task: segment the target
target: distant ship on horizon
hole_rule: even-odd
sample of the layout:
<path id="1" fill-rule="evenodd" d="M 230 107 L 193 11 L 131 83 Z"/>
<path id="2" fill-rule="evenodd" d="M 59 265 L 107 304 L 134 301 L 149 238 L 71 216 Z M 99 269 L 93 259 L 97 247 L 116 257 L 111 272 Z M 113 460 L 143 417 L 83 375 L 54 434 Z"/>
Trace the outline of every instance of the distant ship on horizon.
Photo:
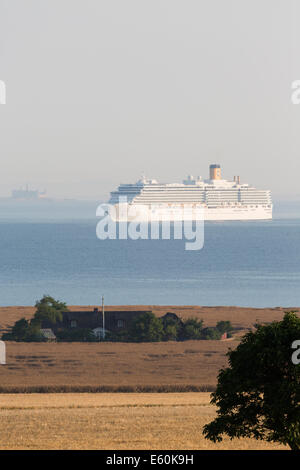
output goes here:
<path id="1" fill-rule="evenodd" d="M 31 190 L 27 184 L 25 188 L 26 189 L 21 188 L 12 190 L 11 196 L 13 199 L 26 200 L 37 200 L 45 197 L 46 193 L 46 191 L 41 192 L 37 190 Z"/>
<path id="2" fill-rule="evenodd" d="M 170 183 L 162 184 L 153 179 L 142 178 L 134 184 L 121 184 L 116 191 L 111 192 L 109 203 L 114 206 L 117 221 L 124 221 L 124 213 L 128 221 L 128 212 L 135 213 L 134 221 L 162 220 L 198 220 L 198 216 L 192 215 L 198 212 L 191 212 L 196 208 L 201 208 L 199 218 L 212 221 L 239 220 L 265 220 L 272 219 L 272 212 L 273 206 L 270 190 L 257 189 L 246 183 L 241 183 L 239 176 L 234 176 L 232 181 L 222 179 L 220 164 L 212 164 L 209 168 L 209 179 L 203 181 L 201 177 L 196 178 L 189 176 L 181 183 Z M 185 217 L 183 208 L 191 210 Z"/>

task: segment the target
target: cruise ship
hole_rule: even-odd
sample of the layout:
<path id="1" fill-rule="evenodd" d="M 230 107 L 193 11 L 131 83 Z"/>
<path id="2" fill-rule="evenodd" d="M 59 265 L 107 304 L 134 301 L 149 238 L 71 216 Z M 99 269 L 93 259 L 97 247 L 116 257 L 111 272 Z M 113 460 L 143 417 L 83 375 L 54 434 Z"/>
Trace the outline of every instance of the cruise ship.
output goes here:
<path id="1" fill-rule="evenodd" d="M 235 220 L 263 220 L 272 219 L 272 202 L 270 190 L 258 189 L 246 183 L 241 183 L 239 176 L 234 176 L 231 181 L 222 178 L 220 165 L 212 164 L 209 168 L 209 179 L 204 180 L 200 177 L 189 176 L 181 183 L 159 183 L 155 180 L 143 177 L 134 184 L 121 184 L 116 191 L 111 192 L 109 203 L 114 209 L 112 218 L 120 222 L 133 220 L 137 221 L 186 220 L 228 221 Z"/>

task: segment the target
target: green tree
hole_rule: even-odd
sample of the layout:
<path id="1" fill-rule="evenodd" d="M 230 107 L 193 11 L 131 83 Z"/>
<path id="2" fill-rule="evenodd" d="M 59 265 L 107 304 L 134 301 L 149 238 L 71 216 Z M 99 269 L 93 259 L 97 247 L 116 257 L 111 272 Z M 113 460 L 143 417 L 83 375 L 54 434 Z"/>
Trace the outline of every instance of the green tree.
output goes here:
<path id="1" fill-rule="evenodd" d="M 231 332 L 233 328 L 230 321 L 219 321 L 216 326 L 217 330 L 222 334 L 226 333 L 224 332 L 229 333 Z"/>
<path id="2" fill-rule="evenodd" d="M 236 349 L 228 352 L 229 367 L 220 371 L 216 390 L 212 395 L 211 403 L 216 404 L 218 409 L 216 419 L 205 426 L 203 432 L 206 438 L 216 442 L 222 440 L 222 435 L 227 434 L 230 438 L 241 437 L 250 437 L 289 445 L 292 450 L 300 450 L 300 365 L 295 365 L 292 360 L 292 343 L 296 340 L 300 340 L 300 320 L 294 312 L 286 312 L 282 321 L 258 327 L 257 331 L 247 333 Z"/>
<path id="3" fill-rule="evenodd" d="M 164 326 L 164 332 L 163 339 L 166 341 L 176 341 L 178 337 L 178 329 L 179 329 L 177 324 L 171 324 L 171 323 Z"/>
<path id="4" fill-rule="evenodd" d="M 163 339 L 165 341 L 175 341 L 180 338 L 180 337 L 182 333 L 182 324 L 180 319 L 172 315 L 167 313 L 167 315 L 161 318 L 161 319 L 163 326 L 163 332 L 164 330 Z"/>
<path id="5" fill-rule="evenodd" d="M 220 331 L 215 327 L 208 327 L 203 330 L 202 339 L 209 340 L 220 340 L 222 335 Z"/>
<path id="6" fill-rule="evenodd" d="M 24 341 L 29 332 L 30 326 L 29 322 L 24 318 L 23 318 L 16 322 L 12 328 L 11 333 L 12 339 L 16 341 Z"/>
<path id="7" fill-rule="evenodd" d="M 138 342 L 150 342 L 161 341 L 163 337 L 164 333 L 162 320 L 158 318 L 151 312 L 147 312 L 140 315 L 133 321 L 129 331 L 129 336 L 131 340 Z"/>
<path id="8" fill-rule="evenodd" d="M 29 327 L 23 341 L 28 342 L 43 342 L 48 340 L 42 335 L 42 334 L 40 330 L 40 325 L 32 320 L 30 321 Z"/>
<path id="9" fill-rule="evenodd" d="M 192 318 L 187 320 L 184 323 L 182 335 L 182 339 L 187 340 L 197 340 L 202 339 L 203 320 L 200 320 Z"/>
<path id="10" fill-rule="evenodd" d="M 34 316 L 34 320 L 40 322 L 44 321 L 48 321 L 54 325 L 57 321 L 62 321 L 63 316 L 63 312 L 68 310 L 66 303 L 55 300 L 53 297 L 45 295 L 41 300 L 37 301 L 35 305 L 36 309 L 36 312 Z"/>
<path id="11" fill-rule="evenodd" d="M 12 328 L 10 333 L 7 333 L 2 336 L 2 340 L 8 340 L 21 342 L 41 341 L 45 341 L 42 334 L 41 334 L 39 325 L 35 322 L 31 321 L 31 322 L 27 321 L 24 317 L 14 324 Z"/>

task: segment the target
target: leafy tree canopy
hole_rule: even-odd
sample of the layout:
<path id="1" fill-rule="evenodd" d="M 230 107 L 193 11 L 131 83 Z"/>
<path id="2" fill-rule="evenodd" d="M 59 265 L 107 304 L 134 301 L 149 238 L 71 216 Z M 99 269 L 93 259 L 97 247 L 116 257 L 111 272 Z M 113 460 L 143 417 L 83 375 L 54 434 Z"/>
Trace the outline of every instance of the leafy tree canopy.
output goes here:
<path id="1" fill-rule="evenodd" d="M 181 319 L 176 316 L 170 312 L 169 312 L 163 317 L 161 317 L 161 319 L 163 326 L 164 333 L 163 338 L 164 341 L 175 341 L 181 338 L 182 336 L 182 331 L 183 329 Z"/>
<path id="2" fill-rule="evenodd" d="M 222 334 L 221 333 L 217 328 L 212 327 L 208 327 L 204 329 L 202 333 L 202 339 L 211 340 L 220 340 Z"/>
<path id="3" fill-rule="evenodd" d="M 3 340 L 23 341 L 27 342 L 34 341 L 43 341 L 45 340 L 42 335 L 38 326 L 34 322 L 30 322 L 23 318 L 18 321 L 15 324 L 12 328 L 10 333 L 7 333 L 2 336 Z"/>
<path id="4" fill-rule="evenodd" d="M 217 329 L 221 334 L 228 333 L 233 329 L 230 321 L 219 321 L 216 326 Z"/>
<path id="5" fill-rule="evenodd" d="M 183 339 L 188 340 L 193 340 L 202 339 L 203 322 L 204 321 L 192 318 L 185 321 L 183 329 Z"/>
<path id="6" fill-rule="evenodd" d="M 150 342 L 161 341 L 164 334 L 164 330 L 162 321 L 158 318 L 151 312 L 147 312 L 140 315 L 134 320 L 129 332 L 130 337 L 133 341 L 144 342 Z"/>
<path id="7" fill-rule="evenodd" d="M 54 324 L 58 321 L 62 321 L 62 317 L 63 317 L 62 313 L 68 310 L 66 303 L 55 300 L 53 297 L 46 295 L 40 300 L 35 303 L 36 311 L 34 318 L 36 321 L 40 321 L 46 320 Z"/>
<path id="8" fill-rule="evenodd" d="M 204 427 L 203 432 L 206 438 L 215 442 L 222 440 L 222 435 L 227 434 L 230 438 L 241 437 L 249 437 L 287 444 L 294 450 L 300 450 L 300 365 L 295 365 L 292 361 L 293 350 L 291 346 L 295 340 L 300 340 L 300 320 L 294 312 L 286 312 L 282 321 L 258 327 L 257 331 L 247 333 L 236 349 L 228 352 L 229 367 L 220 371 L 216 390 L 212 395 L 212 403 L 216 405 L 218 409 L 216 419 Z"/>
<path id="9" fill-rule="evenodd" d="M 165 325 L 164 328 L 164 335 L 163 337 L 164 341 L 176 341 L 178 337 L 180 328 L 178 324 L 173 323 L 173 325 L 170 321 L 170 323 Z"/>

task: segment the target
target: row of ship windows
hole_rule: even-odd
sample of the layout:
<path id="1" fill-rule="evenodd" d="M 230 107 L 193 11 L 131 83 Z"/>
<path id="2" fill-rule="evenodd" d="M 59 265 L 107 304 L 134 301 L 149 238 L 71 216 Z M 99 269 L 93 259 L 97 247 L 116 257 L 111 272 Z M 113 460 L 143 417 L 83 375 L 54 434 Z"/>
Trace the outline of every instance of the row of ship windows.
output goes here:
<path id="1" fill-rule="evenodd" d="M 231 195 L 226 197 L 222 196 L 222 197 L 218 196 L 200 195 L 191 195 L 186 194 L 182 195 L 153 195 L 150 197 L 146 195 L 140 196 L 128 196 L 127 200 L 134 200 L 138 201 L 143 200 L 147 201 L 158 200 L 167 200 L 165 201 L 172 200 L 198 200 L 227 201 L 246 201 L 250 202 L 263 201 L 271 201 L 271 197 L 266 196 L 248 197 L 243 196 Z M 119 197 L 113 196 L 112 195 L 111 200 L 119 200 Z"/>
<path id="2" fill-rule="evenodd" d="M 253 191 L 262 192 L 271 192 L 268 190 L 260 190 L 256 188 L 245 188 L 247 187 L 239 188 L 232 187 L 230 188 L 220 188 L 212 187 L 200 188 L 197 186 L 191 186 L 189 187 L 185 185 L 181 186 L 170 186 L 166 188 L 165 186 L 160 186 L 154 185 L 156 186 L 146 186 L 141 188 L 140 186 L 125 187 L 121 187 L 113 193 L 124 192 L 131 192 L 133 191 L 139 193 L 147 191 L 165 192 L 176 191 L 191 191 L 195 192 L 200 191 L 223 191 L 221 192 L 228 191 L 233 191 L 237 192 L 241 191 L 246 192 L 255 192 Z"/>
<path id="3" fill-rule="evenodd" d="M 260 197 L 270 197 L 270 193 L 262 192 L 253 192 L 249 193 L 239 192 L 232 192 L 232 191 L 224 193 L 224 191 L 220 192 L 202 192 L 196 191 L 198 192 L 188 191 L 181 192 L 175 191 L 177 192 L 169 192 L 165 193 L 161 192 L 145 192 L 141 193 L 131 192 L 120 194 L 122 193 L 112 193 L 111 196 L 114 197 L 130 195 L 151 197 L 164 197 L 164 196 L 168 197 L 172 196 L 177 195 L 181 197 L 187 196 L 189 195 L 195 197 L 195 196 L 210 197 L 243 197 L 247 198 Z"/>
<path id="4" fill-rule="evenodd" d="M 217 204 L 214 202 L 213 202 L 206 204 L 211 207 L 230 206 L 244 206 L 251 207 L 251 208 L 255 207 L 257 208 L 261 206 L 271 208 L 272 206 L 273 205 L 268 202 L 256 203 L 244 203 L 236 202 L 232 203 L 226 202 L 222 202 Z M 157 204 L 161 203 L 162 204 L 171 206 L 174 203 L 183 206 L 184 204 L 180 201 L 164 202 L 166 201 L 156 201 L 156 205 Z M 136 201 L 135 204 L 139 205 L 148 205 L 150 206 L 154 203 L 150 203 L 145 201 Z M 202 204 L 202 201 L 193 201 L 194 202 L 189 202 L 190 205 L 196 205 L 197 202 L 201 202 Z"/>
<path id="5" fill-rule="evenodd" d="M 197 192 L 193 193 L 193 192 L 186 191 L 182 193 L 178 192 L 164 192 L 150 193 L 144 192 L 138 195 L 143 196 L 152 197 L 161 195 L 162 196 L 168 196 L 168 195 L 172 196 L 177 195 L 181 197 L 188 194 L 188 195 L 192 195 L 193 197 L 197 195 L 205 196 L 206 195 L 210 197 L 218 196 L 219 197 L 239 196 L 250 197 L 257 197 L 261 196 L 265 197 L 271 195 L 265 192 L 251 193 L 233 192 L 229 192 L 224 194 L 224 192 L 209 192 L 211 193 L 203 192 Z"/>
<path id="6" fill-rule="evenodd" d="M 186 198 L 180 198 L 180 200 L 177 198 L 172 198 L 168 197 L 170 198 L 151 198 L 151 200 L 144 198 L 138 198 L 133 202 L 140 203 L 163 202 L 171 202 L 169 201 L 176 202 L 206 202 L 225 203 L 232 202 L 230 203 L 238 202 L 242 202 L 250 204 L 262 203 L 266 203 L 266 204 L 271 202 L 270 199 L 265 198 L 249 199 L 242 199 L 244 198 L 238 199 L 231 199 L 223 200 L 215 198 L 192 198 L 194 199 Z"/>
<path id="7" fill-rule="evenodd" d="M 145 193 L 172 193 L 176 192 L 179 193 L 204 193 L 209 192 L 210 194 L 214 193 L 218 194 L 219 193 L 227 193 L 225 194 L 231 193 L 235 194 L 239 193 L 250 194 L 261 194 L 270 193 L 270 191 L 253 189 L 227 189 L 217 190 L 219 189 L 200 190 L 197 188 L 168 188 L 167 191 L 162 189 L 160 192 L 157 188 L 144 188 L 143 191 L 136 189 L 122 190 L 112 192 L 111 194 L 130 193 L 140 194 Z"/>

